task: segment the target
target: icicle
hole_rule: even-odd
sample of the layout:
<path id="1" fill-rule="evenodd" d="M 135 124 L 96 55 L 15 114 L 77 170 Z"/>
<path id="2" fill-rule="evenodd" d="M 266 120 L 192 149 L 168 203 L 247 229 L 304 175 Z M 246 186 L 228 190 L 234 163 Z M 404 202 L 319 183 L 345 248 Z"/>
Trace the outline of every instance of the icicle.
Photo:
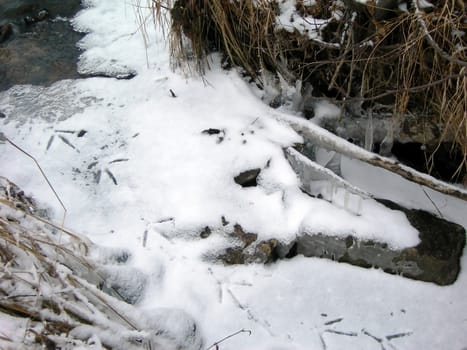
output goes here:
<path id="1" fill-rule="evenodd" d="M 380 151 L 379 153 L 383 156 L 387 156 L 391 155 L 392 145 L 393 147 L 394 135 L 394 124 L 391 122 L 388 127 L 387 133 L 380 145 Z"/>
<path id="2" fill-rule="evenodd" d="M 299 111 L 303 110 L 303 106 L 302 87 L 302 81 L 299 79 L 297 79 L 294 91 L 292 95 L 292 106 L 293 110 L 298 111 Z"/>
<path id="3" fill-rule="evenodd" d="M 368 120 L 365 135 L 365 148 L 366 150 L 371 152 L 373 147 L 373 137 L 374 132 L 373 123 L 372 112 L 371 107 L 368 114 Z"/>
<path id="4" fill-rule="evenodd" d="M 363 199 L 361 197 L 357 197 L 357 208 L 356 213 L 359 217 L 362 213 L 362 207 Z"/>
<path id="5" fill-rule="evenodd" d="M 345 189 L 343 189 L 344 193 L 344 209 L 351 211 L 351 209 L 349 209 L 349 192 Z"/>
<path id="6" fill-rule="evenodd" d="M 326 163 L 325 168 L 329 169 L 330 170 L 334 173 L 339 176 L 341 176 L 341 154 L 337 153 L 338 152 L 333 152 L 334 154 L 330 160 Z"/>

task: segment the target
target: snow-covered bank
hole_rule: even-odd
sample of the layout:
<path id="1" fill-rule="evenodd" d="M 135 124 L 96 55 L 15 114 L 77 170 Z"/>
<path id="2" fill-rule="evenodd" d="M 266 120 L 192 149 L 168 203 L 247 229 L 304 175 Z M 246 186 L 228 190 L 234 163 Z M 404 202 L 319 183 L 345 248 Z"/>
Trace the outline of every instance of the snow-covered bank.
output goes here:
<path id="1" fill-rule="evenodd" d="M 101 245 L 128 249 L 131 253 L 129 264 L 148 276 L 148 286 L 138 308 L 177 307 L 190 313 L 201 328 L 206 347 L 229 334 L 243 328 L 253 330 L 252 336 L 241 334 L 221 344 L 220 349 L 373 349 L 388 348 L 461 349 L 466 346 L 467 302 L 463 296 L 467 286 L 467 275 L 464 270 L 453 286 L 443 288 L 390 275 L 377 270 L 367 270 L 327 261 L 299 257 L 269 266 L 254 265 L 229 267 L 209 264 L 201 259 L 204 254 L 226 244 L 219 233 L 201 241 L 197 236 L 204 226 L 222 228 L 222 217 L 260 235 L 262 239 L 294 237 L 301 228 L 308 226 L 319 227 L 324 233 L 350 230 L 367 238 L 380 238 L 402 248 L 418 243 L 417 234 L 404 217 L 369 200 L 365 204 L 369 211 L 356 216 L 325 201 L 311 198 L 300 191 L 298 180 L 283 155 L 282 147 L 301 141 L 297 134 L 271 116 L 272 111 L 258 99 L 258 93 L 234 72 L 221 71 L 215 57 L 205 78 L 191 77 L 170 70 L 168 49 L 160 34 L 147 27 L 149 42 L 144 42 L 135 19 L 135 7 L 122 1 L 103 0 L 87 2 L 94 6 L 81 12 L 74 21 L 77 27 L 91 32 L 82 42 L 85 53 L 81 64 L 89 71 L 116 68 L 135 71 L 138 75 L 130 80 L 95 78 L 77 81 L 62 81 L 47 89 L 27 86 L 15 88 L 0 94 L 0 109 L 7 117 L 1 123 L 1 132 L 37 158 L 67 207 L 66 225 Z M 0 145 L 1 173 L 54 209 L 56 219 L 61 218 L 61 208 L 31 161 L 5 143 Z M 242 188 L 232 180 L 240 172 L 252 168 L 263 168 L 258 187 Z M 222 137 L 201 133 L 208 128 L 223 130 Z M 456 206 L 465 212 L 466 204 L 460 201 Z M 371 180 L 360 176 L 362 182 Z"/>

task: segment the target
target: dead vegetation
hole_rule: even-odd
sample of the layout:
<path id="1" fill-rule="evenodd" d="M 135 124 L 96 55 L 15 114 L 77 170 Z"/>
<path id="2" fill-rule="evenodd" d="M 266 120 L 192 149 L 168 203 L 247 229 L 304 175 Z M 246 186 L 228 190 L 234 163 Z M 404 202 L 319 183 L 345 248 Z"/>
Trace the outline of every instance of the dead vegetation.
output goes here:
<path id="1" fill-rule="evenodd" d="M 295 86 L 298 80 L 305 96 L 307 83 L 311 83 L 313 98 L 327 98 L 342 107 L 342 118 L 379 113 L 391 120 L 387 141 L 391 142 L 403 134 L 422 144 L 425 150 L 427 171 L 433 170 L 436 152 L 447 145 L 449 154 L 456 162 L 457 170 L 452 174 L 451 181 L 462 181 L 467 169 L 467 16 L 464 2 L 457 0 L 433 0 L 430 4 L 416 0 L 409 0 L 404 11 L 393 1 L 391 6 L 380 7 L 383 1 L 370 1 L 365 4 L 350 0 L 344 2 L 319 0 L 312 5 L 300 0 L 295 1 L 295 14 L 288 24 L 278 25 L 278 17 L 281 13 L 281 1 L 178 0 L 174 1 L 152 0 L 151 4 L 160 17 L 163 9 L 169 10 L 172 19 L 170 41 L 175 63 L 191 61 L 199 72 L 203 73 L 207 63 L 207 54 L 219 50 L 224 56 L 224 64 L 239 66 L 262 87 L 269 82 L 264 80 L 266 70 Z"/>
<path id="2" fill-rule="evenodd" d="M 117 324 L 122 320 L 110 321 L 109 316 L 113 318 L 116 311 L 113 300 L 81 277 L 91 274 L 95 267 L 85 258 L 89 242 L 74 234 L 51 223 L 36 210 L 35 203 L 6 178 L 0 178 L 0 259 L 1 265 L 0 274 L 1 278 L 0 289 L 0 312 L 10 316 L 12 320 L 22 328 L 23 337 L 3 337 L 0 341 L 0 347 L 8 349 L 35 348 L 56 348 L 87 345 L 85 339 L 71 334 L 73 330 L 90 325 L 107 330 L 112 323 Z"/>
<path id="3" fill-rule="evenodd" d="M 157 320 L 152 320 L 130 305 L 122 301 L 118 293 L 114 290 L 107 289 L 105 293 L 99 288 L 105 284 L 105 280 L 100 274 L 96 264 L 87 258 L 87 253 L 92 244 L 88 240 L 52 223 L 38 211 L 33 200 L 28 197 L 7 179 L 0 177 L 0 324 L 12 326 L 0 329 L 0 348 L 8 350 L 13 349 L 67 349 L 75 348 L 86 349 L 175 349 L 177 338 Z"/>

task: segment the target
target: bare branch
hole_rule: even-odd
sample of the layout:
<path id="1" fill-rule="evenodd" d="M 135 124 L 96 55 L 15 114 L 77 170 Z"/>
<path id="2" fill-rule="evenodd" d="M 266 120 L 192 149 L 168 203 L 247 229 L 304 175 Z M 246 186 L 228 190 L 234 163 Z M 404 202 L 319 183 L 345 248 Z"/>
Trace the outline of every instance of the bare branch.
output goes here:
<path id="1" fill-rule="evenodd" d="M 306 120 L 302 119 L 282 113 L 275 112 L 274 115 L 277 119 L 288 124 L 298 133 L 315 145 L 330 150 L 335 151 L 350 158 L 362 161 L 377 167 L 383 168 L 404 178 L 412 182 L 425 186 L 441 193 L 455 197 L 467 201 L 467 190 L 455 186 L 436 179 L 431 176 L 415 170 L 392 159 L 386 158 L 365 150 L 357 146 Z"/>
<path id="2" fill-rule="evenodd" d="M 242 329 L 238 331 L 229 335 L 218 341 L 214 343 L 209 347 L 205 350 L 209 350 L 213 348 L 218 349 L 218 345 L 228 339 L 242 333 L 249 333 L 247 334 L 251 336 L 252 332 L 253 331 L 249 330 Z"/>

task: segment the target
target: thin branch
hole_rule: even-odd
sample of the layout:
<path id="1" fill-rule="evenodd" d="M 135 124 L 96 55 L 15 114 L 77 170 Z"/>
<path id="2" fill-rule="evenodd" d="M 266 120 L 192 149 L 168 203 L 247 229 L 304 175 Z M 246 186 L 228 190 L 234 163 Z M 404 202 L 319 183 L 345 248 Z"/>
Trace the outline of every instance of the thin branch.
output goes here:
<path id="1" fill-rule="evenodd" d="M 438 213 L 440 218 L 444 218 L 444 217 L 441 212 L 437 205 L 435 203 L 432 199 L 428 194 L 423 186 L 421 186 L 422 190 L 423 191 L 425 195 L 429 200 L 432 204 Z"/>
<path id="2" fill-rule="evenodd" d="M 235 336 L 242 333 L 248 333 L 249 336 L 251 336 L 252 332 L 253 331 L 249 330 L 242 329 L 238 331 L 229 335 L 218 341 L 214 343 L 209 347 L 205 350 L 209 350 L 213 348 L 218 349 L 218 345 L 226 340 Z"/>
<path id="3" fill-rule="evenodd" d="M 299 134 L 316 146 L 335 151 L 350 158 L 359 160 L 367 163 L 387 170 L 404 178 L 409 181 L 425 186 L 441 193 L 455 197 L 467 201 L 467 190 L 444 182 L 436 179 L 429 175 L 420 172 L 391 159 L 383 157 L 363 149 L 306 120 L 280 112 L 274 112 L 273 116 L 279 120 L 286 123 Z"/>
<path id="4" fill-rule="evenodd" d="M 34 161 L 40 172 L 57 199 L 64 211 L 63 217 L 62 220 L 62 227 L 64 226 L 67 210 L 64 204 L 58 194 L 49 180 L 47 176 L 38 162 L 34 157 L 12 141 L 2 133 L 0 133 L 0 141 L 5 141 Z"/>

